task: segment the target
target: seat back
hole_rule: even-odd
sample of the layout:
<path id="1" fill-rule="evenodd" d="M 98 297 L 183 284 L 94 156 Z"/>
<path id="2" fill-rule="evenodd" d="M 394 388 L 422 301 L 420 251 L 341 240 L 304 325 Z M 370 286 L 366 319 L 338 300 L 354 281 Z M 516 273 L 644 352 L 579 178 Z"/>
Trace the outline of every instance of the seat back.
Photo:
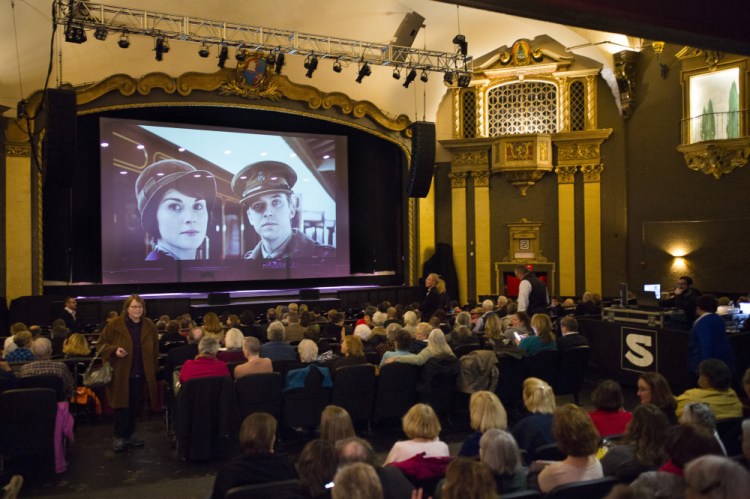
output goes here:
<path id="1" fill-rule="evenodd" d="M 502 499 L 540 499 L 544 496 L 539 491 L 535 490 L 524 490 L 511 493 L 502 493 Z"/>
<path id="2" fill-rule="evenodd" d="M 276 372 L 264 373 L 252 374 L 240 377 L 235 382 L 235 388 L 239 407 L 240 419 L 242 420 L 250 414 L 257 412 L 266 412 L 272 415 L 278 420 L 281 416 L 283 380 L 280 374 Z"/>
<path id="3" fill-rule="evenodd" d="M 383 366 L 378 377 L 373 418 L 401 418 L 416 401 L 416 385 L 420 375 L 421 369 L 417 366 L 397 362 L 393 362 Z"/>
<path id="4" fill-rule="evenodd" d="M 37 375 L 25 377 L 21 377 L 17 379 L 17 388 L 21 389 L 26 388 L 51 388 L 55 393 L 57 401 L 66 401 L 64 390 L 63 379 L 55 375 L 49 374 L 47 375 Z"/>
<path id="5" fill-rule="evenodd" d="M 9 458 L 22 458 L 21 460 L 30 473 L 40 473 L 53 476 L 55 471 L 54 450 L 54 443 L 55 425 L 57 413 L 57 401 L 55 391 L 49 388 L 29 388 L 25 389 L 11 389 L 0 394 L 0 455 Z"/>
<path id="6" fill-rule="evenodd" d="M 527 358 L 527 368 L 526 377 L 535 377 L 543 380 L 552 386 L 558 373 L 559 357 L 559 352 L 556 350 L 543 350 Z"/>
<path id="7" fill-rule="evenodd" d="M 318 428 L 320 420 L 320 416 L 329 401 L 331 389 L 322 387 L 323 375 L 320 370 L 312 367 L 307 375 L 304 388 L 296 388 L 285 391 L 283 398 L 282 421 L 284 426 L 289 427 Z"/>
<path id="8" fill-rule="evenodd" d="M 346 409 L 353 421 L 369 420 L 372 414 L 375 394 L 375 366 L 370 364 L 340 367 L 335 372 L 335 380 L 331 396 L 331 403 Z"/>
<path id="9" fill-rule="evenodd" d="M 578 499 L 582 498 L 593 499 L 600 499 L 608 495 L 611 490 L 618 482 L 616 478 L 612 477 L 607 477 L 599 479 L 560 485 L 548 493 L 547 499 Z"/>
<path id="10" fill-rule="evenodd" d="M 728 418 L 716 421 L 716 431 L 725 447 L 728 455 L 731 456 L 742 453 L 742 429 L 741 427 L 743 418 Z"/>
<path id="11" fill-rule="evenodd" d="M 297 479 L 293 480 L 278 481 L 259 484 L 247 485 L 232 488 L 226 492 L 223 499 L 296 499 L 300 497 L 300 483 Z"/>
<path id="12" fill-rule="evenodd" d="M 557 461 L 561 461 L 566 458 L 565 454 L 559 450 L 556 443 L 540 446 L 533 450 L 531 458 L 533 460 Z"/>
<path id="13" fill-rule="evenodd" d="M 477 344 L 465 344 L 457 346 L 453 350 L 457 358 L 459 358 L 473 351 L 478 350 L 482 347 L 478 342 Z"/>
<path id="14" fill-rule="evenodd" d="M 282 380 L 286 379 L 286 375 L 289 370 L 295 369 L 301 365 L 300 361 L 296 360 L 272 360 L 272 368 L 274 372 L 280 373 Z"/>
<path id="15" fill-rule="evenodd" d="M 552 385 L 556 395 L 573 395 L 577 397 L 582 387 L 587 371 L 590 348 L 587 346 L 581 346 L 562 351 L 559 355 L 559 364 L 556 376 Z"/>
<path id="16" fill-rule="evenodd" d="M 501 401 L 508 414 L 509 422 L 511 426 L 520 419 L 520 405 L 522 402 L 522 387 L 526 371 L 526 358 L 519 359 L 515 357 L 507 355 L 500 355 L 498 358 L 498 381 L 495 393 Z"/>
<path id="17" fill-rule="evenodd" d="M 439 416 L 448 416 L 452 411 L 456 393 L 456 385 L 458 377 L 460 373 L 460 363 L 458 359 L 454 357 L 444 358 L 437 358 L 433 357 L 428 360 L 423 367 L 421 378 L 418 384 L 418 388 L 420 402 L 429 404 Z"/>

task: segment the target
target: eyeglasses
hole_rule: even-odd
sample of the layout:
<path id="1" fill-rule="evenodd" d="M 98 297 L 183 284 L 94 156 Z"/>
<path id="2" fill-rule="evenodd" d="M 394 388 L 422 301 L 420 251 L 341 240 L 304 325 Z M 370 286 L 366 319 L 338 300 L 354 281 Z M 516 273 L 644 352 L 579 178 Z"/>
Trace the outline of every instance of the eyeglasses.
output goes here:
<path id="1" fill-rule="evenodd" d="M 143 309 L 144 307 L 142 305 L 138 304 L 131 304 L 129 307 L 129 308 L 134 309 Z"/>

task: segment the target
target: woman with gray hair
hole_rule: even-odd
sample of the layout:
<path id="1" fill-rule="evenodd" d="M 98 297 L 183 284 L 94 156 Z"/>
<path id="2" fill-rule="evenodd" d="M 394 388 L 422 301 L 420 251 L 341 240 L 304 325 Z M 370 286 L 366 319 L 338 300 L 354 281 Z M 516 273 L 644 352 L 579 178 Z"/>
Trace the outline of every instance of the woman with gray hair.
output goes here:
<path id="1" fill-rule="evenodd" d="M 217 339 L 210 337 L 203 337 L 200 341 L 198 347 L 198 356 L 193 360 L 187 360 L 180 371 L 179 380 L 182 385 L 191 379 L 203 377 L 224 376 L 231 376 L 225 362 L 217 359 L 216 355 L 219 349 L 219 343 Z"/>
<path id="2" fill-rule="evenodd" d="M 298 345 L 297 349 L 298 351 L 300 360 L 303 364 L 307 364 L 316 362 L 318 355 L 318 345 L 314 341 L 307 339 L 303 339 Z"/>
<path id="3" fill-rule="evenodd" d="M 419 354 L 412 354 L 389 358 L 386 363 L 399 362 L 420 366 L 425 364 L 427 360 L 433 357 L 455 357 L 445 338 L 444 333 L 439 329 L 433 329 L 430 334 L 427 341 L 427 347 L 422 350 Z"/>
<path id="4" fill-rule="evenodd" d="M 226 333 L 224 339 L 225 349 L 220 349 L 217 355 L 218 359 L 225 362 L 242 362 L 246 359 L 242 350 L 244 342 L 244 336 L 240 330 L 235 328 L 231 328 Z"/>
<path id="5" fill-rule="evenodd" d="M 744 496 L 750 489 L 750 472 L 735 461 L 727 458 L 713 455 L 706 455 L 693 460 L 686 466 L 684 475 L 686 488 L 685 493 L 685 498 L 732 499 Z"/>
<path id="6" fill-rule="evenodd" d="M 727 456 L 727 451 L 716 429 L 716 421 L 713 413 L 707 404 L 698 402 L 687 402 L 683 408 L 679 418 L 679 424 L 693 423 L 704 428 L 712 434 L 721 448 L 724 455 Z"/>
<path id="7" fill-rule="evenodd" d="M 520 451 L 514 438 L 509 432 L 499 429 L 490 429 L 483 434 L 480 440 L 480 461 L 490 468 L 496 483 L 496 490 L 500 495 L 526 489 L 527 468 L 523 467 Z"/>

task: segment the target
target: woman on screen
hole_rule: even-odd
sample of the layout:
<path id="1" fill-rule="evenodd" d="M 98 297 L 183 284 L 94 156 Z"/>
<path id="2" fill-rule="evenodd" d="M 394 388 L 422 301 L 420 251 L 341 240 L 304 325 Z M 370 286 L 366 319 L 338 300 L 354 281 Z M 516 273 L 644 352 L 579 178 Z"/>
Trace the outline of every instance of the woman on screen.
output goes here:
<path id="1" fill-rule="evenodd" d="M 216 194 L 216 183 L 211 172 L 198 170 L 186 162 L 170 159 L 156 162 L 144 169 L 136 181 L 135 189 L 142 225 L 148 236 L 151 247 L 146 259 L 147 261 L 164 259 L 183 260 L 207 259 L 207 242 L 206 233 L 211 210 Z"/>

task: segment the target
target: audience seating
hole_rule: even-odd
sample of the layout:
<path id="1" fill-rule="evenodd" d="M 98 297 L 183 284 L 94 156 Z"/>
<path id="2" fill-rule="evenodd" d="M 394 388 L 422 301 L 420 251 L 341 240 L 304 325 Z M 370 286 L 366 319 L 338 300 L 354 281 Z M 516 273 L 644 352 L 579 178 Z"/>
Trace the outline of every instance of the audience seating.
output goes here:
<path id="1" fill-rule="evenodd" d="M 540 499 L 543 497 L 542 493 L 537 490 L 530 489 L 511 493 L 502 493 L 502 499 Z"/>
<path id="2" fill-rule="evenodd" d="M 296 499 L 300 497 L 300 484 L 299 480 L 286 480 L 259 484 L 247 485 L 231 488 L 224 496 L 225 499 Z"/>
<path id="3" fill-rule="evenodd" d="M 558 350 L 544 350 L 530 356 L 526 360 L 527 366 L 526 377 L 535 377 L 545 381 L 552 386 L 558 374 L 559 354 Z"/>
<path id="4" fill-rule="evenodd" d="M 553 443 L 554 444 L 549 444 L 538 447 L 534 450 L 531 457 L 531 461 L 537 460 L 554 461 L 562 461 L 567 457 L 558 449 L 557 444 Z"/>
<path id="5" fill-rule="evenodd" d="M 281 417 L 283 380 L 280 374 L 276 372 L 270 373 L 261 373 L 248 375 L 238 378 L 235 382 L 235 388 L 237 396 L 241 421 L 250 414 L 256 412 L 266 412 L 274 416 L 278 421 Z"/>
<path id="6" fill-rule="evenodd" d="M 330 397 L 331 389 L 322 387 L 323 375 L 319 369 L 311 368 L 309 373 L 305 379 L 305 384 L 304 388 L 291 389 L 284 392 L 283 400 L 282 419 L 283 426 L 287 427 L 318 428 L 320 420 L 320 415 L 328 403 Z"/>
<path id="7" fill-rule="evenodd" d="M 728 456 L 731 456 L 742 453 L 741 444 L 742 431 L 741 426 L 743 418 L 729 418 L 716 421 L 716 431 L 725 447 Z"/>
<path id="8" fill-rule="evenodd" d="M 547 494 L 547 499 L 578 499 L 582 498 L 591 499 L 600 499 L 608 495 L 611 490 L 618 482 L 614 477 L 605 477 L 605 478 L 574 483 L 558 486 Z"/>
<path id="9" fill-rule="evenodd" d="M 57 402 L 61 402 L 66 400 L 64 389 L 63 379 L 61 377 L 54 375 L 37 375 L 33 376 L 23 377 L 17 379 L 17 388 L 21 389 L 28 388 L 51 388 L 55 393 Z"/>
<path id="10" fill-rule="evenodd" d="M 590 348 L 587 346 L 580 346 L 560 352 L 557 373 L 552 384 L 554 391 L 556 395 L 573 395 L 576 404 L 580 406 L 579 394 L 584 382 L 588 367 L 588 363 Z"/>
<path id="11" fill-rule="evenodd" d="M 456 357 L 437 358 L 433 357 L 428 360 L 423 367 L 420 379 L 417 385 L 417 391 L 419 395 L 419 401 L 431 405 L 438 416 L 444 416 L 450 419 L 456 392 L 456 384 L 460 370 L 460 362 Z"/>
<path id="12" fill-rule="evenodd" d="M 522 386 L 525 378 L 526 368 L 525 359 L 520 359 L 507 355 L 502 355 L 498 357 L 498 369 L 499 373 L 498 382 L 495 392 L 498 397 L 501 401 L 507 412 L 510 427 L 519 420 L 521 415 L 519 404 L 522 403 Z"/>
<path id="13" fill-rule="evenodd" d="M 300 361 L 295 359 L 296 360 L 272 360 L 272 367 L 273 371 L 281 374 L 282 380 L 286 380 L 286 375 L 289 370 L 295 369 L 301 365 Z"/>
<path id="14" fill-rule="evenodd" d="M 331 396 L 331 403 L 344 408 L 349 414 L 353 421 L 369 421 L 371 417 L 373 408 L 376 382 L 375 366 L 368 364 L 342 367 L 336 370 L 334 385 Z"/>
<path id="15" fill-rule="evenodd" d="M 420 368 L 412 365 L 394 362 L 382 366 L 378 379 L 373 418 L 377 419 L 384 418 L 401 418 L 416 401 L 416 385 L 420 375 Z"/>

